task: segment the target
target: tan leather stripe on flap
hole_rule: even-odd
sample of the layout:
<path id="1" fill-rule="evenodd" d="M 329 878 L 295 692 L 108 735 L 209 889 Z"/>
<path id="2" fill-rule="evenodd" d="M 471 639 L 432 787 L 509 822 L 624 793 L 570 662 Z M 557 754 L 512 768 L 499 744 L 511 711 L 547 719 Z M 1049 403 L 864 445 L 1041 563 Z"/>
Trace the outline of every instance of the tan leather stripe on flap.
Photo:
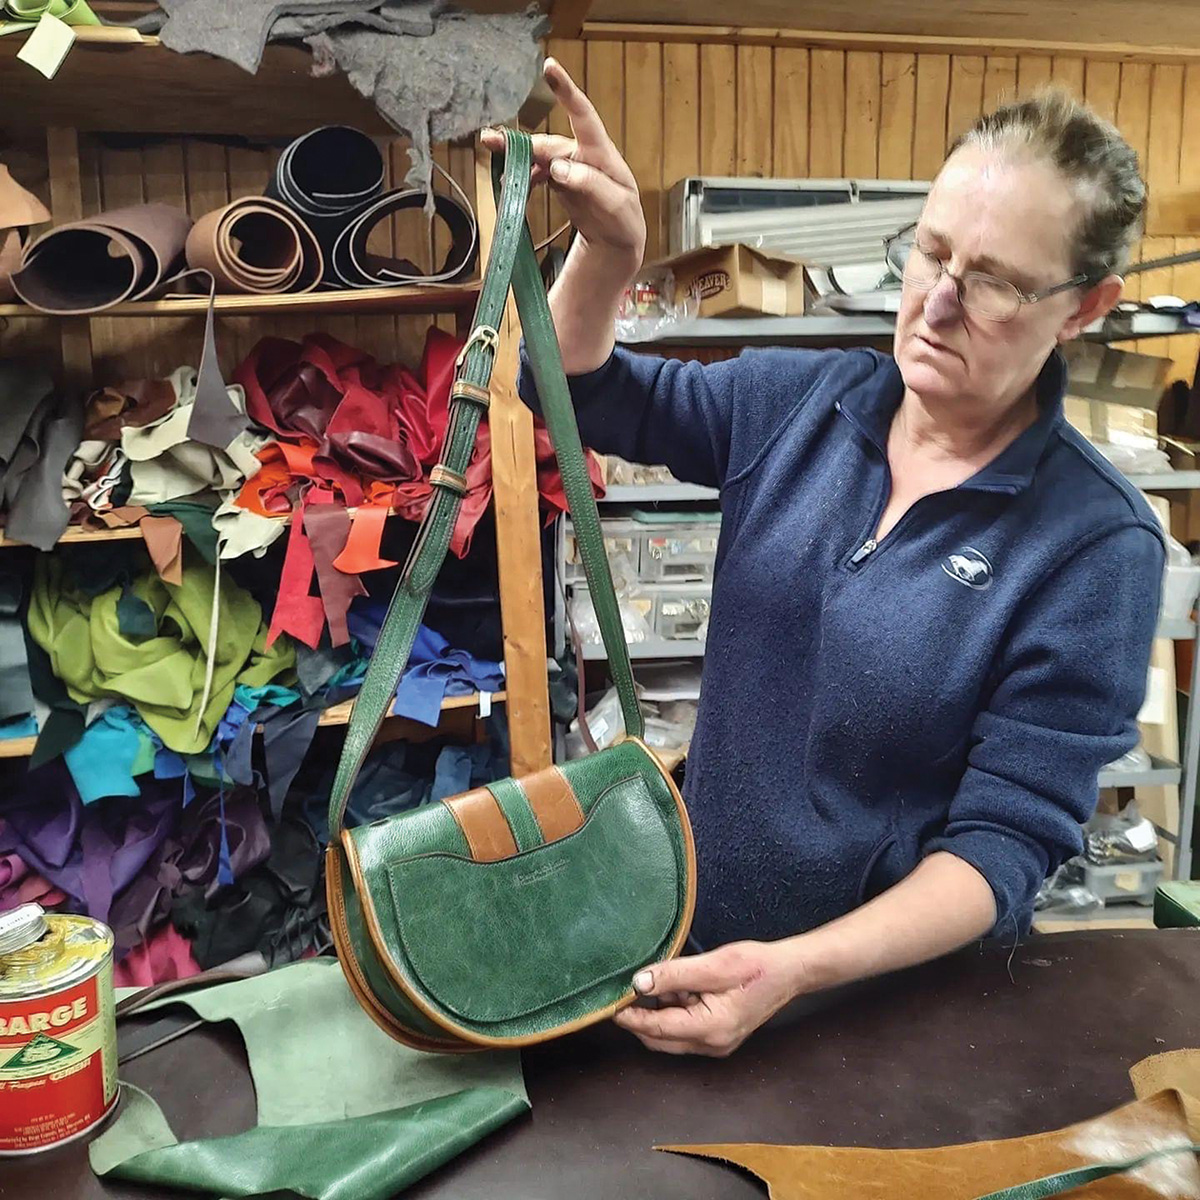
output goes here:
<path id="1" fill-rule="evenodd" d="M 538 822 L 546 843 L 558 840 L 576 831 L 583 824 L 584 816 L 569 782 L 557 767 L 552 767 L 518 781 Z"/>
<path id="2" fill-rule="evenodd" d="M 517 854 L 517 846 L 500 806 L 490 791 L 484 786 L 444 801 L 464 834 L 474 860 L 480 862 L 496 861 Z"/>

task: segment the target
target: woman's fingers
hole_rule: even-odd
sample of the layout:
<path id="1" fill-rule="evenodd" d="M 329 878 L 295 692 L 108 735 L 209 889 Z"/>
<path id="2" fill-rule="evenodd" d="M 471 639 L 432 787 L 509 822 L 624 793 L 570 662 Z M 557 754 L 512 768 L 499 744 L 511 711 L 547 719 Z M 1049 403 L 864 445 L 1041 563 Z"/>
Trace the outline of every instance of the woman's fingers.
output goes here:
<path id="1" fill-rule="evenodd" d="M 603 170 L 621 184 L 628 187 L 636 187 L 636 182 L 632 172 L 614 144 L 592 102 L 573 80 L 563 66 L 555 58 L 547 58 L 543 69 L 545 77 L 558 101 L 566 111 L 575 137 L 579 144 L 579 157 Z"/>

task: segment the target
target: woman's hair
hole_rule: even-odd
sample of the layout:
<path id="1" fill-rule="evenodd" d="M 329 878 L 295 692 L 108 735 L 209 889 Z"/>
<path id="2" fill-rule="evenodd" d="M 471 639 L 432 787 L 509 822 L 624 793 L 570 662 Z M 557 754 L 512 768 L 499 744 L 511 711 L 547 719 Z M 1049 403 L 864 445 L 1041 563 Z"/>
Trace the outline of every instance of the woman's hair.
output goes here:
<path id="1" fill-rule="evenodd" d="M 1053 163 L 1078 194 L 1084 212 L 1074 235 L 1074 269 L 1095 282 L 1110 273 L 1123 271 L 1143 230 L 1147 194 L 1136 154 L 1115 127 L 1060 88 L 1049 88 L 1026 100 L 1006 105 L 980 119 L 953 144 L 951 154 L 965 144 L 1003 152 L 1023 149 L 1036 158 Z"/>

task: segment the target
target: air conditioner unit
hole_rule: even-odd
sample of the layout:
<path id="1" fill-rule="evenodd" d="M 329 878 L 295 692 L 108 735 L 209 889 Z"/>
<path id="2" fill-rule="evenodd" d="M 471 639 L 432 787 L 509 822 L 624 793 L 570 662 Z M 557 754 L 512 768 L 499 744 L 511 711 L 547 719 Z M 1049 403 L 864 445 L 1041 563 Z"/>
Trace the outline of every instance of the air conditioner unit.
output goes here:
<path id="1" fill-rule="evenodd" d="M 873 292 L 887 275 L 883 239 L 918 220 L 930 185 L 927 181 L 893 181 L 845 179 L 778 179 L 751 177 L 687 177 L 675 184 L 669 192 L 669 251 L 672 255 L 700 247 L 741 244 L 792 256 L 826 271 L 809 273 L 826 276 L 827 288 L 814 278 L 821 294 Z"/>

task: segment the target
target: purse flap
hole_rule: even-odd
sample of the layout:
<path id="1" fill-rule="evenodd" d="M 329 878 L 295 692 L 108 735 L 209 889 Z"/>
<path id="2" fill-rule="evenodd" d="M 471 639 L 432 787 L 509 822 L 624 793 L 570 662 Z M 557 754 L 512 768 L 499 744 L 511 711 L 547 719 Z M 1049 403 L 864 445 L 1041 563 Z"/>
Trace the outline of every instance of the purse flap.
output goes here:
<path id="1" fill-rule="evenodd" d="M 441 852 L 418 855 L 389 865 L 387 872 L 398 935 L 413 973 L 435 1001 L 459 1017 L 472 1022 L 500 1022 L 530 1014 L 653 962 L 675 929 L 681 901 L 681 876 L 686 868 L 644 777 L 635 775 L 609 785 L 597 799 L 580 829 L 564 838 L 498 861 L 480 862 Z"/>

